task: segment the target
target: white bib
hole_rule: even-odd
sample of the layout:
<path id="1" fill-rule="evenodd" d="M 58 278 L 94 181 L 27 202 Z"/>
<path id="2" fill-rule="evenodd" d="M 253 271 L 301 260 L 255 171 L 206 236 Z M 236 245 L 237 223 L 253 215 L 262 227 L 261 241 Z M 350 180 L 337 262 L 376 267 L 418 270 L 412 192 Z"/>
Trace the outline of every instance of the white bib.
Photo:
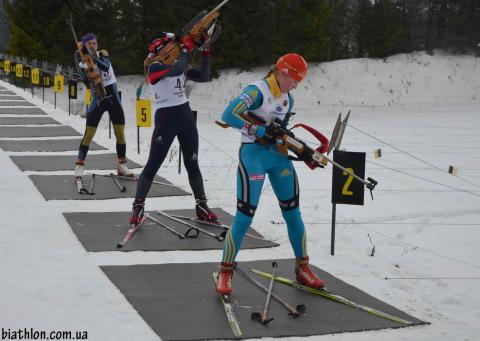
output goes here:
<path id="1" fill-rule="evenodd" d="M 109 69 L 107 72 L 100 70 L 101 76 L 102 74 L 103 85 L 106 86 L 113 84 L 116 82 L 116 79 L 111 63 Z"/>
<path id="2" fill-rule="evenodd" d="M 282 94 L 279 98 L 275 98 L 271 92 L 265 80 L 262 80 L 249 84 L 257 87 L 260 91 L 263 96 L 263 102 L 259 109 L 249 111 L 266 120 L 267 125 L 274 121 L 275 118 L 283 119 L 289 110 L 290 104 L 288 93 Z M 242 130 L 241 143 L 250 143 L 255 141 L 255 135 L 249 134 L 247 128 L 243 126 Z"/>
<path id="3" fill-rule="evenodd" d="M 160 108 L 170 107 L 180 105 L 188 102 L 188 100 L 185 91 L 185 76 L 183 73 L 182 75 L 170 77 L 166 77 L 160 80 L 155 84 L 150 84 L 151 93 L 152 93 L 153 108 L 154 112 Z"/>
<path id="4" fill-rule="evenodd" d="M 100 73 L 102 77 L 102 81 L 104 86 L 107 86 L 115 83 L 116 82 L 116 78 L 111 63 L 110 64 L 109 69 L 107 72 L 103 71 L 98 68 L 98 70 Z M 83 69 L 87 69 L 88 68 L 87 64 L 83 62 L 79 62 L 79 66 Z M 99 52 L 97 52 L 97 56 L 99 56 Z"/>

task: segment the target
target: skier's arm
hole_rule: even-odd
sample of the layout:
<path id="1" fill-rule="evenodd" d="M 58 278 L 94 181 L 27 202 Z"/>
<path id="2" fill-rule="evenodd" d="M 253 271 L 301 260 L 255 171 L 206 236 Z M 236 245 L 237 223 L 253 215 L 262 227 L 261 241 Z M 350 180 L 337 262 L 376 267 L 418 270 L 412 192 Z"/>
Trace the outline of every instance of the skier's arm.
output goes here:
<path id="1" fill-rule="evenodd" d="M 263 96 L 257 87 L 253 85 L 249 85 L 243 90 L 241 94 L 237 97 L 229 104 L 225 110 L 222 115 L 222 120 L 226 123 L 233 127 L 240 129 L 244 127 L 248 122 L 237 116 L 245 111 L 258 109 L 261 105 L 263 101 Z"/>
<path id="2" fill-rule="evenodd" d="M 108 57 L 108 52 L 105 50 L 101 50 L 100 49 L 98 57 L 95 53 L 93 56 L 95 62 L 98 67 L 101 71 L 108 72 L 110 67 L 111 63 Z"/>
<path id="3" fill-rule="evenodd" d="M 179 57 L 175 64 L 171 65 L 162 64 L 158 62 L 154 62 L 149 65 L 148 70 L 148 80 L 150 84 L 156 84 L 160 80 L 166 77 L 170 77 L 182 75 L 184 73 L 187 66 L 188 56 L 187 52 L 182 52 Z"/>
<path id="4" fill-rule="evenodd" d="M 211 80 L 211 73 L 210 68 L 211 64 L 210 57 L 209 55 L 203 55 L 201 68 L 200 70 L 194 69 L 189 69 L 186 74 L 187 79 L 197 82 L 207 82 Z"/>

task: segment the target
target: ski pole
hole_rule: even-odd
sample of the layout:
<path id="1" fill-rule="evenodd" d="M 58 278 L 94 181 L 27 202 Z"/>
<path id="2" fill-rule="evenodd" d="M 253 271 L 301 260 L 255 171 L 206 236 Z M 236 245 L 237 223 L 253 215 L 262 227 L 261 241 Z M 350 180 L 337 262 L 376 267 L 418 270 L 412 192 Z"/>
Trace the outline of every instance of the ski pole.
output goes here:
<path id="1" fill-rule="evenodd" d="M 137 181 L 139 180 L 138 176 L 125 176 L 117 175 L 116 177 L 120 179 L 128 180 L 133 181 Z M 172 184 L 167 183 L 154 180 L 152 182 L 153 184 L 166 186 L 177 187 L 183 188 L 185 186 L 179 186 Z M 104 176 L 109 176 L 107 175 L 101 175 Z"/>
<path id="2" fill-rule="evenodd" d="M 306 306 L 303 304 L 298 305 L 294 307 L 283 300 L 283 299 L 273 292 L 271 294 L 274 299 L 281 304 L 289 311 L 288 315 L 290 315 L 294 317 L 297 317 L 306 312 Z M 264 291 L 268 293 L 269 289 L 264 286 L 259 282 L 249 275 L 242 269 L 238 266 L 236 262 L 234 264 L 234 269 L 236 270 L 247 279 L 260 288 Z"/>
<path id="3" fill-rule="evenodd" d="M 194 228 L 189 228 L 186 232 L 185 234 L 182 234 L 177 231 L 173 228 L 165 224 L 153 217 L 147 213 L 145 215 L 146 219 L 147 218 L 164 228 L 171 232 L 175 235 L 181 239 L 188 237 L 189 238 L 195 238 L 197 237 L 199 233 L 198 229 Z M 193 231 L 197 232 L 194 234 L 189 234 Z"/>
<path id="4" fill-rule="evenodd" d="M 89 189 L 89 194 L 91 195 L 95 195 L 94 189 L 95 185 L 95 178 L 96 176 L 94 172 L 92 175 L 92 177 Z"/>
<path id="5" fill-rule="evenodd" d="M 127 190 L 126 186 L 122 186 L 119 182 L 115 175 L 112 173 L 110 173 L 110 177 L 114 180 L 116 184 L 122 193 L 123 193 Z"/>
<path id="6" fill-rule="evenodd" d="M 267 292 L 267 296 L 265 306 L 263 311 L 261 314 L 258 312 L 253 312 L 251 315 L 251 319 L 254 320 L 258 321 L 264 325 L 265 325 L 272 321 L 274 319 L 272 318 L 268 318 L 267 315 L 270 300 L 273 289 L 274 278 L 275 276 L 276 270 L 278 266 L 277 262 L 273 261 L 272 264 L 273 269 L 272 272 L 272 277 L 270 281 L 269 287 Z"/>
<path id="7" fill-rule="evenodd" d="M 197 223 L 218 228 L 224 230 L 228 231 L 230 228 L 230 226 L 224 224 L 212 222 L 205 221 L 200 219 L 193 218 L 185 216 L 172 214 L 171 216 L 177 218 L 191 221 Z M 245 232 L 245 236 L 256 239 L 265 241 L 270 242 L 270 241 L 262 237 L 253 235 Z"/>
<path id="8" fill-rule="evenodd" d="M 227 232 L 222 232 L 221 234 L 217 235 L 215 234 L 198 227 L 174 217 L 173 216 L 162 211 L 157 211 L 158 214 L 168 218 L 174 221 L 178 222 L 191 228 L 194 228 L 203 233 L 209 236 L 218 240 L 219 241 L 223 241 L 225 237 L 226 233 Z"/>

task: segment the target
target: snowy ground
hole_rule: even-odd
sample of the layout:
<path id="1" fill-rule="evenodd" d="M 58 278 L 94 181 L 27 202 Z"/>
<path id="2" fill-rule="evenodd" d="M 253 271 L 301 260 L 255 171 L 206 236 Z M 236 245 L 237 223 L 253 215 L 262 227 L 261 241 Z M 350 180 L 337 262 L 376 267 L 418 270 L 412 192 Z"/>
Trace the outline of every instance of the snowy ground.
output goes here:
<path id="1" fill-rule="evenodd" d="M 341 146 L 347 150 L 367 152 L 367 175 L 379 181 L 373 202 L 366 193 L 364 206 L 337 205 L 337 239 L 335 256 L 330 256 L 331 186 L 331 169 L 311 171 L 301 164 L 296 165 L 300 180 L 302 213 L 307 226 L 309 252 L 313 263 L 345 281 L 431 324 L 417 327 L 335 335 L 335 340 L 480 340 L 480 159 L 480 128 L 480 58 L 414 53 L 381 60 L 362 59 L 337 61 L 313 66 L 308 78 L 294 93 L 297 115 L 295 121 L 310 124 L 330 136 L 338 114 L 353 111 Z M 158 340 L 156 335 L 97 266 L 219 261 L 221 251 L 183 252 L 127 252 L 86 253 L 62 216 L 62 212 L 81 211 L 130 211 L 131 199 L 92 201 L 45 201 L 28 178 L 32 172 L 20 172 L 9 158 L 10 153 L 0 151 L 2 182 L 0 189 L 2 220 L 0 246 L 0 326 L 5 329 L 18 329 L 88 331 L 88 340 Z M 231 130 L 223 130 L 214 124 L 227 104 L 246 84 L 263 76 L 266 67 L 249 72 L 224 71 L 219 78 L 208 84 L 194 85 L 190 98 L 191 107 L 199 111 L 200 161 L 211 206 L 221 206 L 234 214 L 236 164 L 239 135 Z M 271 186 L 266 185 L 254 224 L 262 234 L 280 243 L 279 248 L 241 251 L 237 259 L 292 258 L 292 253 Z M 141 130 L 141 153 L 137 155 L 135 117 L 135 89 L 141 80 L 140 75 L 119 78 L 127 120 L 128 157 L 142 164 L 147 160 L 151 129 Z M 77 115 L 67 116 L 65 94 L 56 99 L 58 108 L 4 82 L 0 82 L 4 86 L 23 96 L 48 112 L 51 117 L 84 133 L 84 119 Z M 177 174 L 177 147 L 173 146 L 171 155 L 159 173 L 177 185 L 188 186 L 187 173 Z M 189 208 L 193 206 L 192 197 L 148 198 L 147 209 Z M 114 151 L 114 139 L 108 140 L 108 124 L 105 116 L 94 139 Z M 447 173 L 449 164 L 459 168 L 458 178 Z M 372 151 L 382 148 L 383 158 L 374 159 Z M 313 340 L 331 340 L 331 335 L 306 338 Z M 46 100 L 53 104 L 53 94 L 46 92 Z M 77 103 L 74 112 L 83 111 L 83 104 Z M 403 278 L 385 281 L 385 277 Z M 376 254 L 370 256 L 373 244 Z M 417 159 L 398 150 L 413 154 Z"/>

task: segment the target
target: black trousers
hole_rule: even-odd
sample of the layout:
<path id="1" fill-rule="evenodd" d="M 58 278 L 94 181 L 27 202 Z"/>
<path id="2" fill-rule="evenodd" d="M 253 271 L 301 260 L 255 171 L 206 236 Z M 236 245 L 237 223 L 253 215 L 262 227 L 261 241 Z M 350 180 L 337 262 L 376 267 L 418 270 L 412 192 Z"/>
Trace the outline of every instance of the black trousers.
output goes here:
<path id="1" fill-rule="evenodd" d="M 118 158 L 124 158 L 126 154 L 126 143 L 124 134 L 125 118 L 124 112 L 119 99 L 117 91 L 109 87 L 107 92 L 110 96 L 98 102 L 95 97 L 88 109 L 86 121 L 86 127 L 85 132 L 79 147 L 78 159 L 85 160 L 88 152 L 90 143 L 94 136 L 99 123 L 104 113 L 107 111 L 113 126 L 116 139 L 116 149 Z"/>
<path id="2" fill-rule="evenodd" d="M 175 137 L 178 138 L 182 152 L 184 164 L 187 171 L 190 185 L 196 199 L 205 196 L 203 183 L 203 179 L 198 162 L 198 153 L 199 143 L 198 132 L 194 118 L 188 102 L 177 106 L 158 109 L 155 114 L 155 126 L 151 141 L 151 146 L 148 160 L 140 176 L 137 187 L 136 198 L 145 199 L 150 189 L 154 177 L 158 171 L 166 157 Z"/>

